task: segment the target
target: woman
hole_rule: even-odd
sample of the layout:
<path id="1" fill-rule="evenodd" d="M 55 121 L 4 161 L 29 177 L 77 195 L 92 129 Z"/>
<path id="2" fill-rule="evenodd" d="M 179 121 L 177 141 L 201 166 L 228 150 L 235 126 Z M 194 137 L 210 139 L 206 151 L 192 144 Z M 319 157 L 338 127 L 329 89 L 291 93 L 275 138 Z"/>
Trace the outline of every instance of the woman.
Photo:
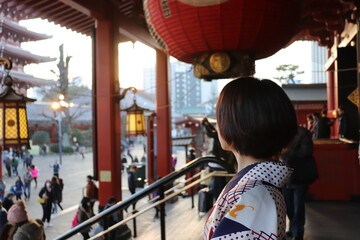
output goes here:
<path id="1" fill-rule="evenodd" d="M 45 235 L 42 221 L 38 219 L 34 220 L 28 218 L 27 209 L 24 201 L 20 200 L 15 203 L 9 210 L 7 216 L 8 223 L 4 227 L 0 234 L 0 239 L 5 240 L 21 239 L 22 240 L 45 240 Z"/>
<path id="2" fill-rule="evenodd" d="M 14 187 L 15 194 L 16 196 L 16 200 L 20 200 L 22 199 L 22 195 L 24 187 L 24 185 L 22 181 L 20 176 L 19 176 L 17 181 L 15 182 Z"/>
<path id="3" fill-rule="evenodd" d="M 78 209 L 78 222 L 79 224 L 85 221 L 94 215 L 91 206 L 91 202 L 90 198 L 84 196 Z M 84 229 L 81 232 L 82 235 L 84 239 L 86 239 L 90 238 L 89 233 L 91 229 L 91 227 Z"/>
<path id="4" fill-rule="evenodd" d="M 57 205 L 59 206 L 62 211 L 62 206 L 60 204 L 62 200 L 62 187 L 59 180 L 56 176 L 53 176 L 52 181 L 52 188 L 54 193 L 53 196 L 54 196 L 53 207 L 52 213 L 56 214 L 57 212 Z"/>
<path id="5" fill-rule="evenodd" d="M 39 170 L 37 166 L 33 165 L 31 165 L 30 171 L 32 175 L 33 179 L 35 183 L 35 190 L 37 187 L 37 179 L 39 174 Z"/>
<path id="6" fill-rule="evenodd" d="M 293 138 L 297 130 L 296 116 L 290 100 L 279 86 L 270 80 L 260 80 L 250 77 L 234 80 L 226 85 L 219 96 L 216 112 L 218 124 L 219 139 L 222 149 L 233 152 L 238 164 L 238 172 L 227 184 L 218 198 L 206 222 L 204 232 L 204 239 L 259 239 L 265 236 L 272 239 L 285 239 L 285 217 L 286 209 L 281 189 L 292 171 L 283 164 L 274 160 Z"/>
<path id="7" fill-rule="evenodd" d="M 312 135 L 314 131 L 314 118 L 312 114 L 308 114 L 306 117 L 307 119 L 307 128 L 311 133 Z"/>
<path id="8" fill-rule="evenodd" d="M 45 198 L 45 202 L 40 205 L 42 205 L 43 213 L 42 221 L 45 223 L 46 227 L 49 227 L 54 226 L 50 223 L 51 217 L 51 215 L 52 205 L 54 201 L 54 192 L 52 188 L 52 185 L 50 180 L 46 180 L 43 188 L 40 190 L 39 195 L 40 198 Z"/>

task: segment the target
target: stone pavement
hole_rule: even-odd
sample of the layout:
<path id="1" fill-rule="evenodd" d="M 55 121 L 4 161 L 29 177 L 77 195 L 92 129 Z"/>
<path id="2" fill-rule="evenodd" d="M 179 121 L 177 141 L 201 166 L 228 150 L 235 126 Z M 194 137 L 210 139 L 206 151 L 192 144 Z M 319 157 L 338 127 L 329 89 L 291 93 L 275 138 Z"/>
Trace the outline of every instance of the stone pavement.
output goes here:
<path id="1" fill-rule="evenodd" d="M 65 210 L 61 211 L 58 207 L 58 213 L 52 215 L 51 223 L 54 225 L 51 227 L 45 228 L 47 239 L 52 239 L 70 228 L 72 219 L 75 212 L 82 197 L 82 189 L 86 184 L 86 175 L 92 175 L 92 153 L 87 153 L 85 159 L 78 155 L 74 154 L 69 155 L 65 154 L 62 159 L 63 163 L 59 175 L 64 181 L 63 200 L 61 204 Z M 37 190 L 35 186 L 34 180 L 31 184 L 31 195 L 30 200 L 26 201 L 28 212 L 30 218 L 42 218 L 42 207 L 37 201 L 38 194 L 41 188 L 44 186 L 45 180 L 51 179 L 53 172 L 52 168 L 50 166 L 54 161 L 55 159 L 59 159 L 57 154 L 53 154 L 49 155 L 35 156 L 33 162 L 40 169 L 39 173 Z M 3 171 L 4 180 L 6 184 L 7 190 L 9 190 L 10 186 L 15 183 L 17 177 L 13 175 L 10 179 Z M 21 177 L 22 177 L 25 171 L 21 162 L 19 164 L 18 170 Z"/>

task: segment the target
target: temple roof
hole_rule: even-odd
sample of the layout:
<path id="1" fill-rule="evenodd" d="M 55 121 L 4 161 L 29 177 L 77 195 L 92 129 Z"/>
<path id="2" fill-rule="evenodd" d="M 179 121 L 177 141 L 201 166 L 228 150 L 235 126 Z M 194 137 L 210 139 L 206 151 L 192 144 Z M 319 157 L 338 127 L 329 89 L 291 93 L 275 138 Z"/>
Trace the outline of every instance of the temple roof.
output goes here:
<path id="1" fill-rule="evenodd" d="M 31 87 L 36 86 L 47 86 L 56 84 L 56 81 L 43 79 L 32 76 L 33 75 L 25 74 L 25 73 L 12 70 L 11 69 L 10 74 L 14 81 L 14 83 L 18 83 L 20 82 L 27 85 Z M 0 73 L 0 78 L 2 78 L 2 73 Z"/>
<path id="2" fill-rule="evenodd" d="M 0 47 L 2 52 L 7 53 L 11 56 L 14 57 L 16 56 L 23 59 L 27 61 L 27 64 L 32 63 L 37 63 L 55 61 L 56 59 L 57 58 L 46 57 L 33 54 L 27 51 L 22 49 L 19 47 L 8 44 L 2 41 L 0 41 Z"/>
<path id="3" fill-rule="evenodd" d="M 326 84 L 283 84 L 282 87 L 286 94 L 287 94 L 291 101 L 295 102 L 312 101 L 327 101 L 327 95 Z"/>
<path id="4" fill-rule="evenodd" d="M 24 27 L 19 25 L 18 23 L 8 19 L 3 16 L 0 15 L 0 28 L 3 28 L 3 32 L 5 30 L 16 33 L 17 36 L 19 40 L 19 42 L 30 41 L 42 40 L 51 38 L 51 36 L 44 34 L 42 34 L 31 31 Z"/>

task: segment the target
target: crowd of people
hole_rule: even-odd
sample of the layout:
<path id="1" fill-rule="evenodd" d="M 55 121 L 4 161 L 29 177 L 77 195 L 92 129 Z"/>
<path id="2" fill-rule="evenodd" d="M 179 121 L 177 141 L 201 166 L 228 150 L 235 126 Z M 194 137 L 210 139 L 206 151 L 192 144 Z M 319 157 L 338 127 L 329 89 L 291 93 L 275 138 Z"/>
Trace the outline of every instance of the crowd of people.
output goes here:
<path id="1" fill-rule="evenodd" d="M 335 116 L 338 118 L 338 134 L 339 138 L 347 138 L 348 136 L 349 124 L 349 120 L 344 107 L 343 106 L 339 106 L 335 114 L 334 118 L 328 118 L 328 109 L 323 109 L 320 114 L 316 112 L 307 115 L 307 125 L 306 127 L 310 132 L 312 136 L 312 139 L 329 139 L 331 135 L 331 126 L 333 126 L 336 119 Z"/>
<path id="2" fill-rule="evenodd" d="M 33 156 L 25 152 L 22 158 L 18 152 L 10 149 L 4 160 L 5 166 L 9 161 L 14 162 L 15 158 L 24 162 L 22 171 L 17 171 L 13 168 L 5 170 L 8 177 L 6 181 L 10 181 L 16 176 L 12 185 L 8 186 L 3 179 L 0 179 L 0 239 L 41 239 L 45 239 L 45 234 L 44 227 L 52 227 L 51 219 L 52 215 L 57 214 L 58 209 L 63 210 L 62 206 L 64 182 L 60 175 L 61 165 L 56 158 L 53 163 L 49 164 L 49 168 L 44 170 L 51 178 L 47 179 L 38 189 L 38 180 L 40 169 L 33 162 Z M 94 181 L 92 176 L 88 175 L 87 178 L 86 192 L 84 197 L 81 201 L 79 206 L 77 219 L 78 223 L 82 222 L 93 216 L 93 207 L 95 202 L 98 198 L 98 189 Z M 35 191 L 37 202 L 42 206 L 42 218 L 34 220 L 29 219 L 26 204 L 30 200 L 31 194 Z M 85 239 L 89 238 L 89 231 L 86 229 L 81 232 Z M 15 238 L 15 236 L 23 236 L 30 233 L 31 238 Z M 20 177 L 20 172 L 24 173 Z M 34 238 L 32 234 L 37 234 Z M 27 156 L 31 156 L 29 159 Z"/>

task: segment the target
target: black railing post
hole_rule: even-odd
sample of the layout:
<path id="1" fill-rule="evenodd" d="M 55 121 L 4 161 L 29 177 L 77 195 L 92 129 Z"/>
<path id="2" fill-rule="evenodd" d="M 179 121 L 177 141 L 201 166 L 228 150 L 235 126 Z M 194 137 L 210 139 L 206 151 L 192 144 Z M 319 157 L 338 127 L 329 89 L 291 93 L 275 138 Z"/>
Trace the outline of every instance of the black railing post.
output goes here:
<path id="1" fill-rule="evenodd" d="M 163 204 L 160 204 L 160 219 L 161 235 L 161 240 L 165 240 L 166 239 L 165 222 L 165 203 L 161 203 Z M 160 196 L 160 200 L 164 199 L 164 187 L 162 184 L 159 188 Z"/>
<path id="2" fill-rule="evenodd" d="M 103 217 L 103 230 L 104 230 L 108 229 L 109 225 L 109 217 L 105 217 L 104 219 Z M 104 207 L 100 207 L 99 205 L 99 213 L 105 209 Z M 105 240 L 109 240 L 108 239 L 109 234 L 105 234 L 104 237 Z"/>
<path id="3" fill-rule="evenodd" d="M 134 230 L 133 237 L 136 238 L 137 236 L 137 229 L 136 218 L 133 218 L 133 232 Z M 133 207 L 133 209 L 132 214 L 138 213 L 137 212 L 135 205 L 135 202 L 132 207 Z"/>
<path id="4" fill-rule="evenodd" d="M 191 205 L 192 203 L 191 208 L 194 208 L 194 187 L 191 187 L 190 191 L 191 195 Z M 190 176 L 192 179 L 193 175 L 193 171 L 190 172 Z M 190 185 L 192 181 L 193 183 L 193 180 L 191 180 Z"/>

